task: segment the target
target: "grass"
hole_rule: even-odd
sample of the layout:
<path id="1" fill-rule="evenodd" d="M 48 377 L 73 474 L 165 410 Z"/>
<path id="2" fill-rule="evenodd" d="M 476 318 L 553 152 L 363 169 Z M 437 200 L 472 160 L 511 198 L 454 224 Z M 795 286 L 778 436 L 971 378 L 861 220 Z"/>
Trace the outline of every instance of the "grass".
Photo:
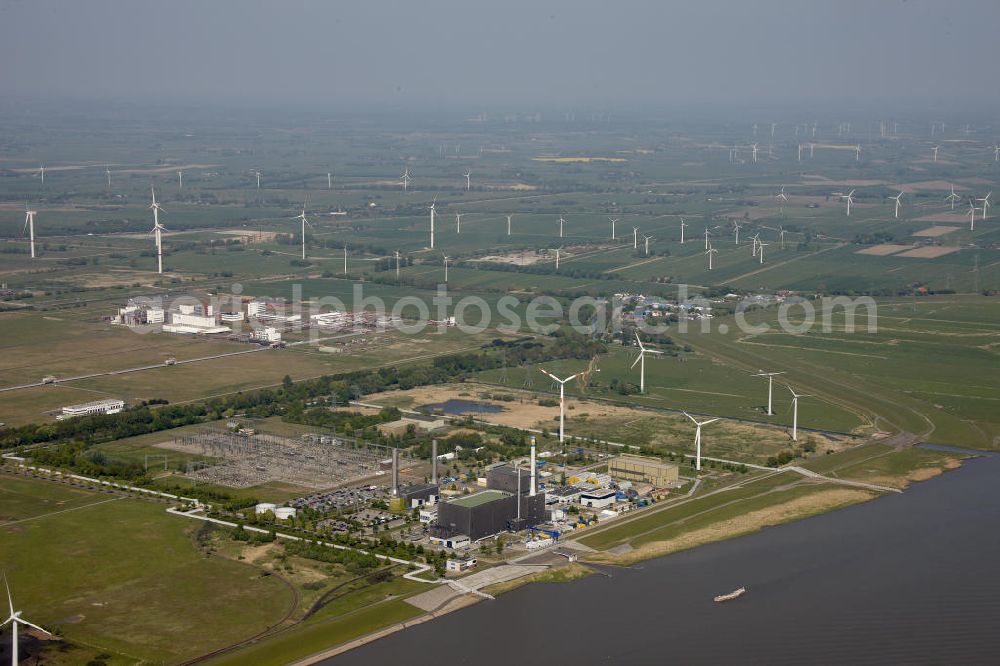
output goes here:
<path id="1" fill-rule="evenodd" d="M 163 504 L 127 499 L 94 504 L 114 496 L 3 474 L 4 513 L 12 517 L 34 517 L 32 521 L 0 527 L 0 557 L 21 610 L 40 625 L 60 631 L 70 642 L 99 647 L 131 661 L 176 662 L 248 636 L 281 619 L 291 603 L 291 592 L 275 577 L 262 578 L 254 567 L 220 558 L 207 558 L 193 545 L 190 533 L 194 526 L 164 512 Z M 88 507 L 61 514 L 52 510 L 88 502 Z"/>

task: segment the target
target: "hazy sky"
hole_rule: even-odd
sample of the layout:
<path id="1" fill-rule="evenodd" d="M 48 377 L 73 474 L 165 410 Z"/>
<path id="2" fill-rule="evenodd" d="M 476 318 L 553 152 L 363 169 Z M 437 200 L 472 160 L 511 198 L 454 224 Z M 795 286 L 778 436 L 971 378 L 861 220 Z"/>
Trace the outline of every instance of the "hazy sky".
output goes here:
<path id="1" fill-rule="evenodd" d="M 127 0 L 0 0 L 0 98 L 53 97 L 194 101 L 304 105 L 498 108 L 573 107 L 640 108 L 644 105 L 756 105 L 868 101 L 903 105 L 904 99 L 966 104 L 998 101 L 994 72 L 1000 61 L 1000 3 L 996 0 L 828 0 L 704 0 L 687 2 L 562 0 L 465 2 L 426 0 L 387 1 Z"/>

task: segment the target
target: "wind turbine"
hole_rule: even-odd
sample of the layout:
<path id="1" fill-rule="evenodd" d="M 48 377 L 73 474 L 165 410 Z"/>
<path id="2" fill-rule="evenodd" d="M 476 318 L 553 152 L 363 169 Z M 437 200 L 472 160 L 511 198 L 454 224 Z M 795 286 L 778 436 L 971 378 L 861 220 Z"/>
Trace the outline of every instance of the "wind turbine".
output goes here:
<path id="1" fill-rule="evenodd" d="M 752 245 L 752 256 L 755 257 L 757 256 L 758 247 L 760 243 L 759 232 L 752 237 L 753 244 Z"/>
<path id="2" fill-rule="evenodd" d="M 110 191 L 111 186 L 111 182 L 112 178 L 110 169 L 109 165 L 106 165 L 106 170 L 107 186 Z"/>
<path id="3" fill-rule="evenodd" d="M 780 245 L 782 252 L 785 248 L 784 241 L 786 232 L 781 225 L 780 227 L 779 225 L 779 233 Z"/>
<path id="4" fill-rule="evenodd" d="M 645 251 L 645 256 L 649 256 L 649 244 L 652 239 L 653 241 L 653 237 L 651 236 L 644 235 Z"/>
<path id="5" fill-rule="evenodd" d="M 443 254 L 444 270 L 444 279 L 446 285 L 448 281 L 448 261 L 449 257 L 445 254 Z"/>
<path id="6" fill-rule="evenodd" d="M 401 178 L 405 192 L 408 190 L 408 183 L 411 178 L 409 174 L 408 167 L 404 167 L 404 172 Z"/>
<path id="7" fill-rule="evenodd" d="M 762 241 L 758 241 L 758 249 L 759 263 L 762 264 L 764 263 L 764 247 L 770 245 Z"/>
<path id="8" fill-rule="evenodd" d="M 32 628 L 51 636 L 52 634 L 41 627 L 21 618 L 21 611 L 15 611 L 13 605 L 10 588 L 4 573 L 4 582 L 8 597 L 9 608 L 10 616 L 0 624 L 0 628 L 10 623 L 12 634 L 11 642 L 12 658 L 12 666 L 17 666 L 19 661 L 18 629 L 20 624 Z"/>
<path id="9" fill-rule="evenodd" d="M 299 216 L 292 218 L 301 220 L 302 248 L 302 259 L 305 260 L 306 258 L 306 253 L 305 228 L 307 224 L 312 228 L 313 225 L 307 221 L 304 205 Z"/>
<path id="10" fill-rule="evenodd" d="M 511 234 L 511 220 L 512 216 L 511 215 L 507 215 L 507 235 L 510 236 Z"/>
<path id="11" fill-rule="evenodd" d="M 704 253 L 708 256 L 708 270 L 713 270 L 712 255 L 719 252 L 718 250 L 710 246 L 708 250 Z"/>
<path id="12" fill-rule="evenodd" d="M 461 213 L 456 213 L 456 221 L 457 229 L 456 233 L 460 235 L 461 229 Z"/>
<path id="13" fill-rule="evenodd" d="M 802 151 L 802 145 L 800 142 L 798 145 L 798 150 L 797 161 L 801 163 Z"/>
<path id="14" fill-rule="evenodd" d="M 463 175 L 466 178 L 467 182 L 467 191 L 471 191 L 471 171 L 470 171 Z"/>
<path id="15" fill-rule="evenodd" d="M 327 175 L 328 181 L 328 190 L 332 190 L 332 173 L 328 171 Z"/>
<path id="16" fill-rule="evenodd" d="M 857 144 L 855 148 L 856 152 L 856 161 L 860 161 L 861 148 L 860 144 Z"/>
<path id="17" fill-rule="evenodd" d="M 430 212 L 430 248 L 434 250 L 434 239 L 435 221 L 436 207 L 435 209 L 436 201 L 436 197 L 429 208 Z"/>
<path id="18" fill-rule="evenodd" d="M 45 169 L 44 165 L 40 165 L 39 171 L 40 177 L 40 186 L 44 186 L 45 173 Z"/>
<path id="19" fill-rule="evenodd" d="M 344 275 L 348 275 L 348 248 L 346 242 L 344 245 L 344 272 L 343 270 Z"/>
<path id="20" fill-rule="evenodd" d="M 165 228 L 159 221 L 159 214 L 161 211 L 165 212 L 155 199 L 155 190 L 151 185 L 152 202 L 149 207 L 153 211 L 154 217 L 154 226 L 151 232 L 155 234 L 155 240 L 157 249 L 158 269 L 159 274 L 163 274 L 162 265 L 162 246 L 161 233 Z"/>
<path id="21" fill-rule="evenodd" d="M 640 393 L 645 393 L 644 380 L 645 354 L 648 353 L 662 355 L 664 352 L 657 350 L 645 348 L 640 339 L 637 330 L 635 334 L 640 351 L 638 356 L 629 368 L 634 368 L 636 364 L 640 364 Z"/>
<path id="22" fill-rule="evenodd" d="M 994 152 L 995 162 L 996 162 L 1000 161 L 1000 145 L 995 145 L 994 148 Z"/>
<path id="23" fill-rule="evenodd" d="M 735 240 L 735 244 L 739 245 L 739 231 L 741 227 L 738 221 L 734 220 L 733 225 L 734 223 Z"/>
<path id="24" fill-rule="evenodd" d="M 399 281 L 400 271 L 400 253 L 397 249 L 394 253 L 395 257 L 395 268 L 396 280 Z"/>
<path id="25" fill-rule="evenodd" d="M 845 195 L 841 195 L 841 198 L 846 200 L 846 215 L 849 216 L 850 212 L 851 205 L 853 202 L 853 195 L 855 191 L 853 188 L 849 193 Z"/>
<path id="26" fill-rule="evenodd" d="M 946 201 L 950 201 L 951 205 L 951 210 L 954 210 L 955 204 L 956 201 L 961 200 L 961 196 L 956 193 L 954 189 L 954 185 L 952 183 L 951 188 L 951 193 L 946 197 Z"/>
<path id="27" fill-rule="evenodd" d="M 761 371 L 753 376 L 767 377 L 768 381 L 768 402 L 767 415 L 774 415 L 772 407 L 773 404 L 772 399 L 773 377 L 785 373 L 783 372 L 767 372 Z"/>
<path id="28" fill-rule="evenodd" d="M 780 192 L 776 195 L 775 196 L 776 199 L 779 199 L 783 201 L 787 201 L 787 196 L 785 193 L 785 186 L 782 185 L 781 188 Z"/>
<path id="29" fill-rule="evenodd" d="M 696 453 L 696 470 L 701 471 L 701 430 L 703 426 L 707 425 L 719 420 L 719 418 L 715 418 L 700 422 L 686 412 L 682 412 L 696 425 L 695 443 Z"/>
<path id="30" fill-rule="evenodd" d="M 256 182 L 256 187 L 258 191 L 261 189 L 261 173 L 259 170 L 255 170 Z"/>
<path id="31" fill-rule="evenodd" d="M 904 192 L 901 191 L 898 195 L 889 198 L 895 201 L 894 217 L 898 220 L 899 214 L 898 216 L 901 205 L 901 197 L 903 196 Z"/>
<path id="32" fill-rule="evenodd" d="M 611 240 L 616 240 L 616 224 L 619 220 L 615 218 L 609 218 L 611 225 Z"/>
<path id="33" fill-rule="evenodd" d="M 987 213 L 987 209 L 991 206 L 989 200 L 992 194 L 991 190 L 985 197 L 976 199 L 983 203 L 982 210 L 982 219 L 986 220 Z"/>
<path id="34" fill-rule="evenodd" d="M 25 228 L 29 230 L 31 258 L 36 258 L 34 238 L 34 218 L 37 212 L 29 209 L 26 206 L 26 219 Z"/>
<path id="35" fill-rule="evenodd" d="M 638 248 L 637 240 L 638 234 L 638 227 L 633 227 L 633 235 L 634 249 Z"/>
<path id="36" fill-rule="evenodd" d="M 792 395 L 793 420 L 792 439 L 793 441 L 797 441 L 797 422 L 798 400 L 802 397 L 811 397 L 807 394 L 796 394 L 794 390 L 789 386 L 787 386 Z"/>
<path id="37" fill-rule="evenodd" d="M 978 209 L 974 205 L 973 201 L 970 198 L 969 204 L 970 208 L 966 215 L 970 218 L 970 231 L 974 231 L 974 226 L 975 216 Z"/>
<path id="38" fill-rule="evenodd" d="M 709 249 L 710 245 L 710 243 L 709 239 L 710 233 L 707 227 L 706 227 L 704 232 L 705 250 Z"/>
<path id="39" fill-rule="evenodd" d="M 933 152 L 933 162 L 936 163 L 937 161 L 938 156 L 939 146 L 935 146 L 932 148 Z"/>
<path id="40" fill-rule="evenodd" d="M 556 248 L 555 253 L 556 253 L 555 262 L 555 269 L 558 271 L 560 263 L 560 256 L 562 248 L 560 247 L 561 248 Z"/>
<path id="41" fill-rule="evenodd" d="M 685 240 L 685 236 L 684 231 L 686 226 L 687 226 L 682 217 L 681 220 L 680 229 L 681 233 L 680 238 L 680 244 L 684 244 Z"/>
<path id="42" fill-rule="evenodd" d="M 559 222 L 559 236 L 561 239 L 564 235 L 564 225 L 565 221 L 562 215 L 560 215 Z"/>
<path id="43" fill-rule="evenodd" d="M 539 368 L 540 371 L 549 377 L 554 381 L 559 383 L 560 387 L 560 410 L 559 433 L 559 441 L 564 442 L 564 430 L 565 408 L 564 389 L 566 383 L 577 377 L 580 373 L 574 374 L 564 379 L 560 379 L 551 373 L 542 368 Z"/>
<path id="44" fill-rule="evenodd" d="M 757 162 L 758 144 L 754 143 L 753 145 L 752 143 L 752 161 L 755 165 Z"/>

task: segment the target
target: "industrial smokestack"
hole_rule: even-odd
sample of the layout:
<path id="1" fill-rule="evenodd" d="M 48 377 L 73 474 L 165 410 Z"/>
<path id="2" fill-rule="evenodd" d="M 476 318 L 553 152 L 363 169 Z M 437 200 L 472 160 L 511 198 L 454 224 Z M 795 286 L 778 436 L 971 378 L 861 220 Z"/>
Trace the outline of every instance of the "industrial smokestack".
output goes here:
<path id="1" fill-rule="evenodd" d="M 431 479 L 431 483 L 438 484 L 438 471 L 437 467 L 438 463 L 438 444 L 437 439 L 432 439 L 431 464 L 432 464 Z"/>
<path id="2" fill-rule="evenodd" d="M 536 496 L 536 441 L 533 435 L 530 442 L 530 496 Z"/>
<path id="3" fill-rule="evenodd" d="M 398 496 L 399 478 L 399 453 L 397 448 L 392 448 L 392 469 L 391 490 L 392 496 Z"/>

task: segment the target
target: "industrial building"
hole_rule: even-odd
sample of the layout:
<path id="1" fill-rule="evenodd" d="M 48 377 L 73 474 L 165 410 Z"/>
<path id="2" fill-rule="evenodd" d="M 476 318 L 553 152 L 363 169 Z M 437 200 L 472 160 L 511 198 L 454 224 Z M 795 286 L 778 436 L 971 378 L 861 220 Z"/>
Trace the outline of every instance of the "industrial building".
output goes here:
<path id="1" fill-rule="evenodd" d="M 467 536 L 474 541 L 505 531 L 518 531 L 546 522 L 545 495 L 536 493 L 535 475 L 536 467 L 535 442 L 532 438 L 530 471 L 524 476 L 521 470 L 507 466 L 497 466 L 488 471 L 487 481 L 488 489 L 450 500 L 439 505 L 436 525 L 431 527 L 431 535 L 438 538 L 446 538 L 461 534 Z M 512 487 L 513 491 L 505 490 Z"/>
<path id="2" fill-rule="evenodd" d="M 125 405 L 124 401 L 119 399 L 104 399 L 90 402 L 66 406 L 62 407 L 62 414 L 57 417 L 59 420 L 68 418 L 101 414 L 114 414 L 120 412 L 124 409 Z"/>
<path id="3" fill-rule="evenodd" d="M 616 480 L 648 483 L 661 489 L 679 480 L 679 469 L 677 464 L 665 463 L 658 459 L 627 455 L 612 459 L 609 463 L 609 475 Z"/>
<path id="4" fill-rule="evenodd" d="M 617 491 L 610 489 L 596 489 L 598 490 L 587 491 L 580 494 L 579 502 L 582 506 L 592 508 L 603 508 L 612 505 L 616 500 Z"/>
<path id="5" fill-rule="evenodd" d="M 426 504 L 434 504 L 437 500 L 439 493 L 438 485 L 433 483 L 421 483 L 405 486 L 401 486 L 396 489 L 396 499 L 400 500 L 401 508 L 405 509 L 409 509 L 422 506 Z"/>
<path id="6" fill-rule="evenodd" d="M 546 504 L 569 504 L 579 500 L 580 496 L 583 491 L 579 488 L 572 486 L 563 486 L 561 487 L 547 488 L 545 492 Z"/>

